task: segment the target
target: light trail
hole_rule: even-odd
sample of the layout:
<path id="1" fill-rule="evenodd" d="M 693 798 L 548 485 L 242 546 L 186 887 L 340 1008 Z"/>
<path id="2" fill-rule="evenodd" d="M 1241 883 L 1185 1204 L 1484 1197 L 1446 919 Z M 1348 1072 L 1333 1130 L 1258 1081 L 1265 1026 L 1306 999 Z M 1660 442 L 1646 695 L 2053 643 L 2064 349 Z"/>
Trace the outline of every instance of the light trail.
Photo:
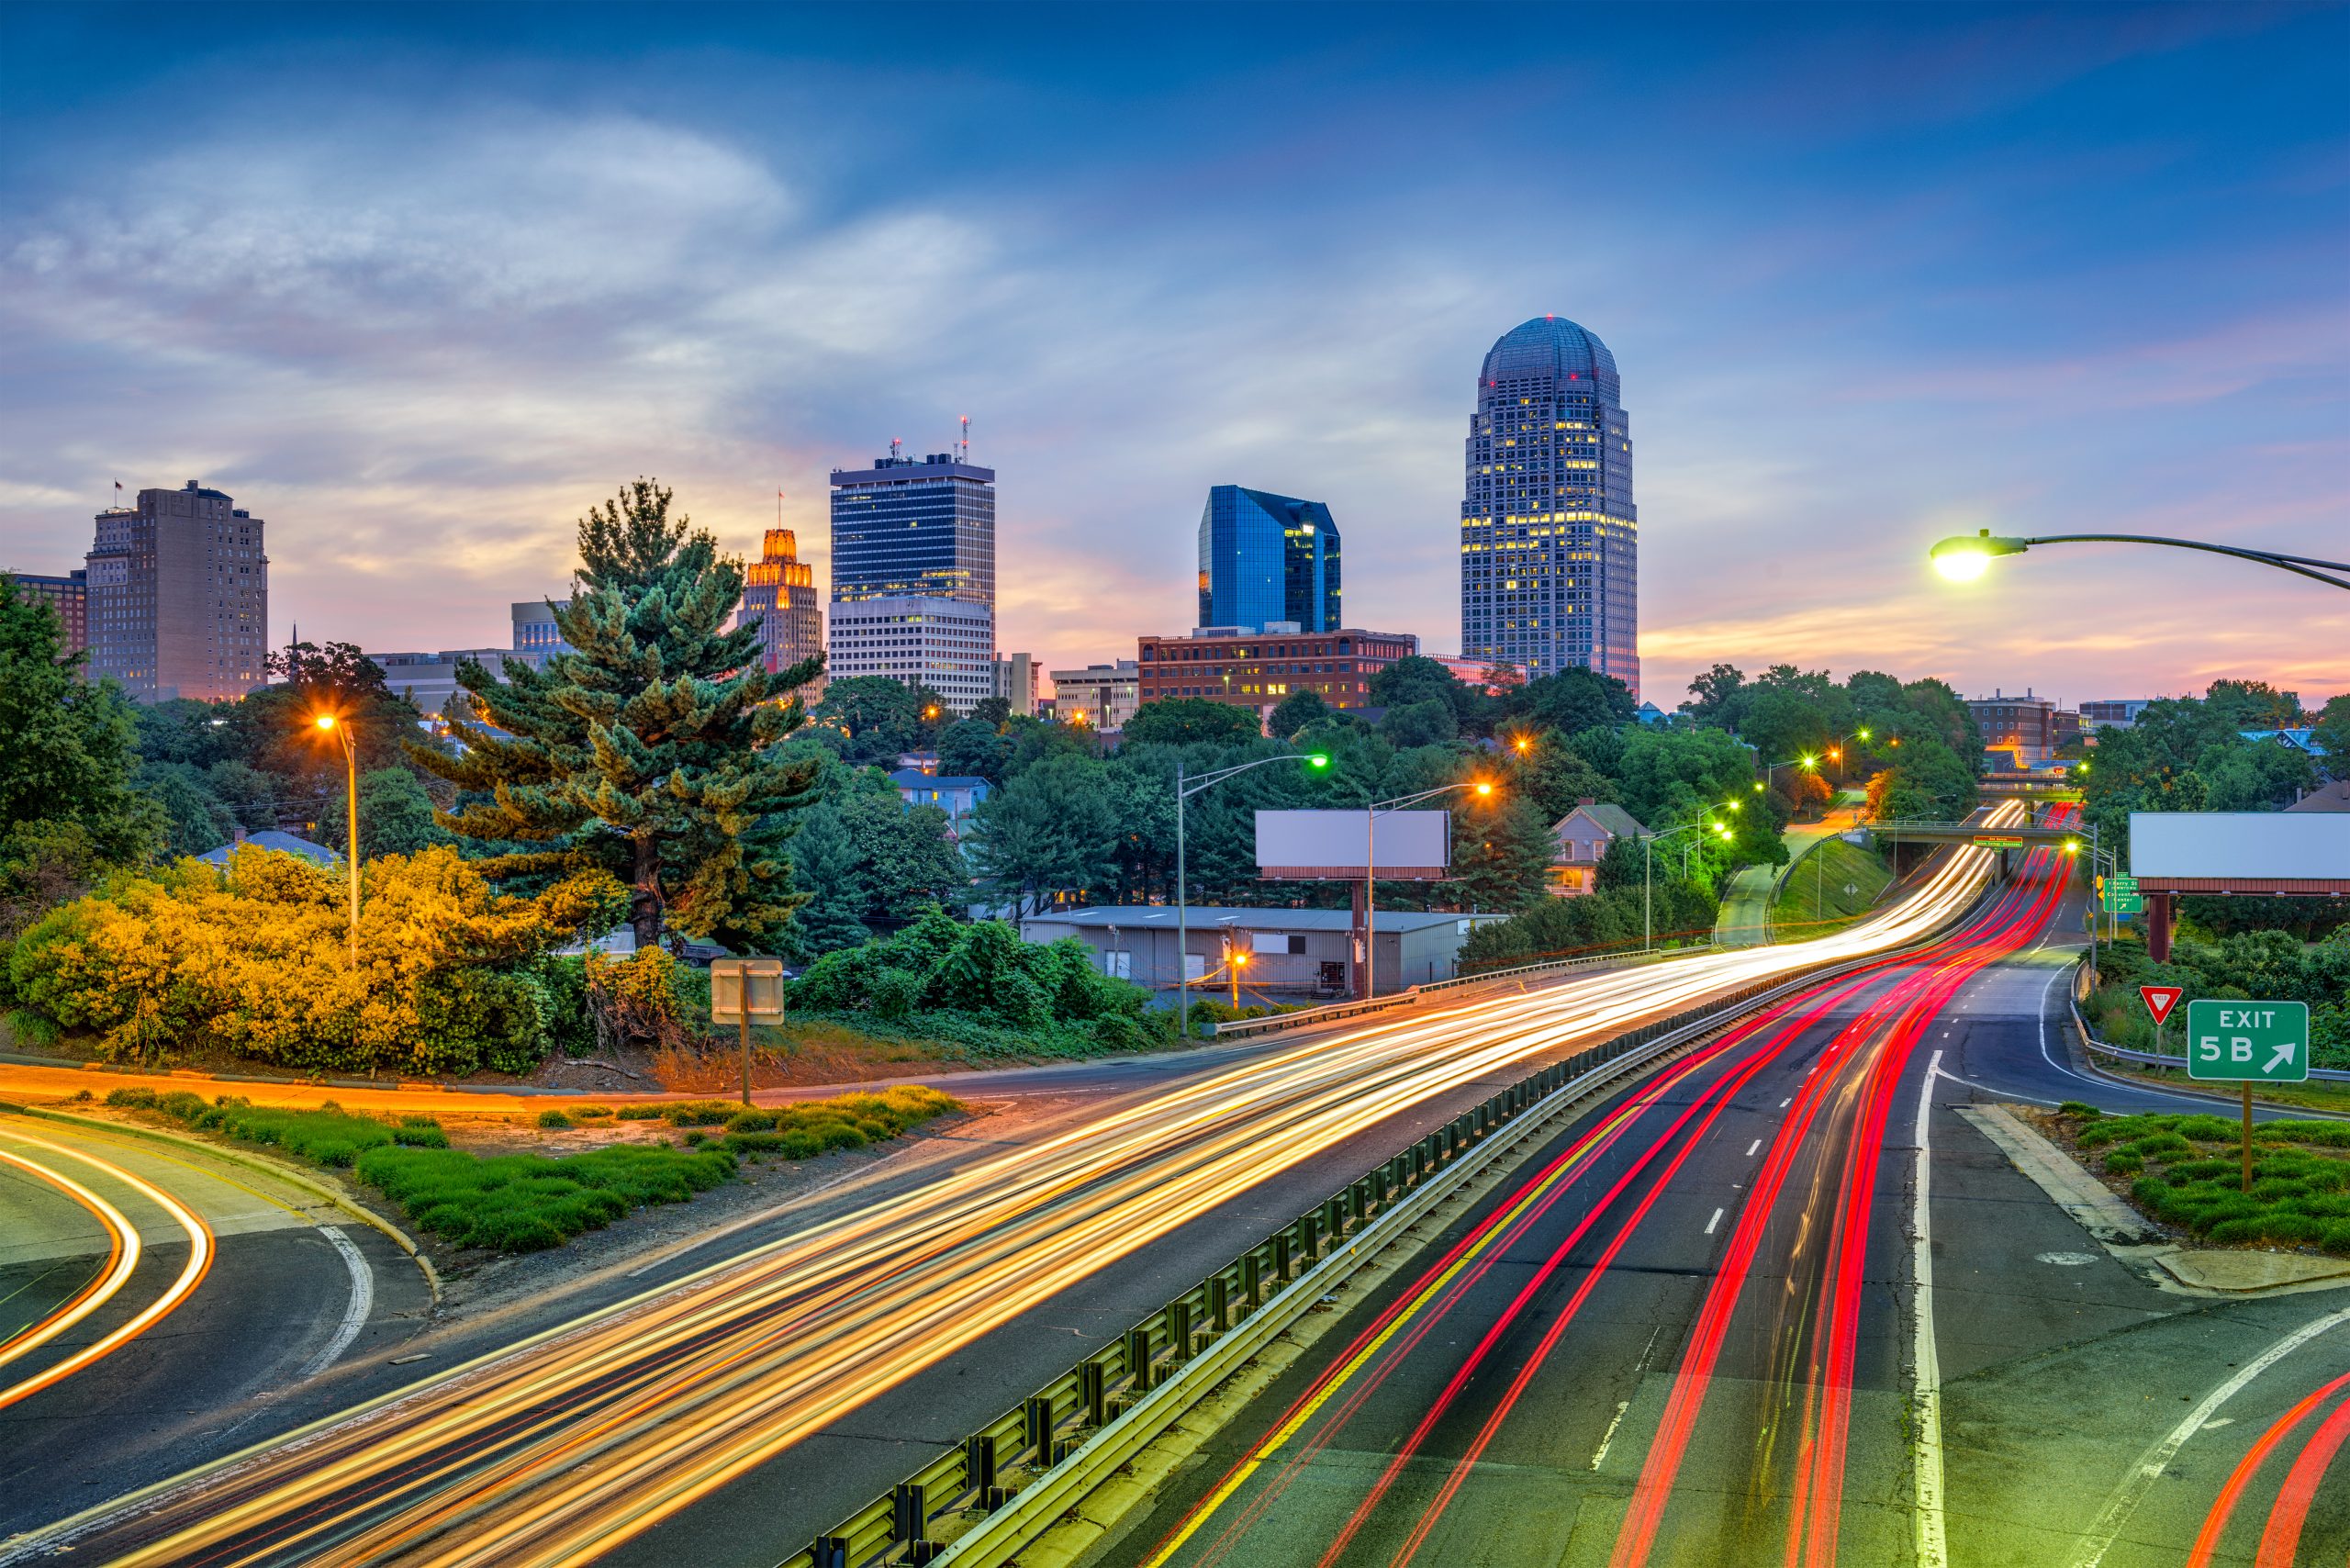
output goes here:
<path id="1" fill-rule="evenodd" d="M 97 1220 L 108 1239 L 107 1261 L 74 1294 L 0 1350 L 1 1367 L 64 1333 L 112 1298 L 130 1277 L 140 1256 L 140 1244 L 137 1231 L 112 1204 L 76 1181 L 37 1162 L 0 1148 L 0 1160 L 31 1174 L 36 1179 L 56 1188 Z M 0 1403 L 5 1403 L 12 1389 L 0 1390 Z"/>
<path id="2" fill-rule="evenodd" d="M 1870 955 L 1930 935 L 1974 902 L 1991 856 L 1961 849 L 1905 902 L 1859 927 L 1794 948 L 1740 949 L 1594 977 L 1545 991 L 1485 999 L 1270 1050 L 1032 1147 L 992 1157 L 378 1401 L 24 1538 L 17 1556 L 129 1523 L 122 1563 L 430 1562 L 458 1568 L 580 1562 L 632 1538 L 1006 1321 L 1290 1168 L 1461 1085 L 1813 963 Z"/>
<path id="3" fill-rule="evenodd" d="M 2235 1506 L 2260 1466 L 2282 1440 L 2322 1402 L 2350 1384 L 2350 1372 L 2345 1372 L 2300 1398 L 2264 1431 L 2228 1475 L 2196 1538 L 2186 1562 L 2186 1568 L 2209 1568 Z"/>
<path id="4" fill-rule="evenodd" d="M 14 1405 L 106 1357 L 167 1316 L 194 1292 L 208 1270 L 214 1250 L 213 1237 L 204 1221 L 163 1190 L 106 1159 L 10 1128 L 7 1135 L 12 1139 L 85 1164 L 127 1186 L 163 1210 L 187 1236 L 190 1254 L 178 1277 L 156 1298 L 108 1333 L 57 1362 L 0 1392 L 0 1409 Z M 137 1260 L 136 1232 L 110 1204 L 106 1211 L 123 1225 L 126 1238 L 109 1278 L 121 1274 L 106 1294 L 115 1294 Z M 0 1150 L 0 1157 L 39 1170 L 39 1166 Z M 62 1184 L 74 1184 L 55 1171 L 47 1173 Z M 93 1203 L 104 1203 L 93 1193 L 86 1193 Z"/>

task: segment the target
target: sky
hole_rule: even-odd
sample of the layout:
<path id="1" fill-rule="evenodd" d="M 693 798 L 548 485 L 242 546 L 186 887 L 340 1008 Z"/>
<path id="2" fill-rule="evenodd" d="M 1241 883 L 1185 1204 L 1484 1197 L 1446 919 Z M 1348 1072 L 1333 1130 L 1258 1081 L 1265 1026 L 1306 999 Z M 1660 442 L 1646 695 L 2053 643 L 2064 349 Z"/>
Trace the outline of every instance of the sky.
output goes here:
<path id="1" fill-rule="evenodd" d="M 273 631 L 387 651 L 505 645 L 509 602 L 563 591 L 578 514 L 637 474 L 655 475 L 731 549 L 752 554 L 779 512 L 823 577 L 827 469 L 946 448 L 968 415 L 974 460 L 999 470 L 999 643 L 1057 667 L 1135 655 L 1135 636 L 1192 624 L 1197 521 L 1210 486 L 1229 482 L 1326 501 L 1343 536 L 1348 621 L 1456 651 L 1463 445 L 1483 353 L 1514 324 L 1551 311 L 1583 323 L 1614 350 L 1635 440 L 1643 695 L 1671 709 L 1708 665 L 1869 669 L 2076 700 L 2190 692 L 2222 676 L 2271 680 L 2312 700 L 2350 688 L 2350 595 L 2224 557 L 2112 545 L 2051 546 L 1954 588 L 1926 567 L 1927 545 L 1953 532 L 2159 533 L 2350 559 L 2350 10 L 2340 6 L 0 6 L 0 567 L 54 572 L 78 565 L 113 487 L 214 485 L 269 523 Z"/>

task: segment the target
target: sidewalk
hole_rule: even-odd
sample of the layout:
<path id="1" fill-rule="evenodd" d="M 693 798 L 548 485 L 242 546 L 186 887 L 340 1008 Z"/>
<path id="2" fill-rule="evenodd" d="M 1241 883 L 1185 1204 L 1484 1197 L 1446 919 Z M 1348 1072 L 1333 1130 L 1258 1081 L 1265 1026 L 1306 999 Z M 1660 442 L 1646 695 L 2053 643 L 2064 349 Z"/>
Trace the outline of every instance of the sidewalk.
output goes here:
<path id="1" fill-rule="evenodd" d="M 1770 941 L 1768 905 L 1783 867 L 1758 865 L 1743 868 L 1734 876 L 1720 903 L 1715 939 L 1718 946 L 1762 946 Z M 1864 802 L 1840 797 L 1819 822 L 1791 823 L 1781 834 L 1792 866 L 1816 840 L 1860 827 Z"/>

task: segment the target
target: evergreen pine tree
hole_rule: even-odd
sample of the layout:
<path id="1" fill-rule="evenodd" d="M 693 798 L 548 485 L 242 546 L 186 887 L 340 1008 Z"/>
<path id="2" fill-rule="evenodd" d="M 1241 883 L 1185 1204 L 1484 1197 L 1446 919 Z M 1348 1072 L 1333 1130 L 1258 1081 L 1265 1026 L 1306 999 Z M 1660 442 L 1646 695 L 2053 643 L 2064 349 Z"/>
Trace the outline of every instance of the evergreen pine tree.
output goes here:
<path id="1" fill-rule="evenodd" d="M 836 811 L 822 805 L 810 812 L 793 846 L 794 882 L 809 898 L 797 913 L 792 930 L 799 957 L 813 957 L 862 944 L 871 934 L 858 915 L 867 895 L 861 878 L 855 844 Z"/>
<path id="2" fill-rule="evenodd" d="M 483 799 L 435 816 L 442 826 L 468 838 L 547 846 L 480 862 L 495 877 L 602 867 L 630 889 L 629 918 L 640 950 L 656 946 L 666 927 L 739 949 L 777 943 L 800 902 L 784 843 L 798 827 L 793 815 L 817 796 L 818 760 L 773 756 L 769 749 L 805 721 L 795 689 L 822 671 L 820 659 L 771 674 L 762 666 L 757 620 L 729 631 L 725 623 L 741 599 L 744 567 L 682 514 L 670 518 L 671 491 L 641 477 L 579 521 L 577 585 L 568 603 L 551 605 L 560 634 L 576 651 L 551 655 L 543 670 L 509 663 L 502 678 L 468 661 L 459 670 L 476 722 L 452 716 L 457 754 L 409 742 L 416 764 Z"/>

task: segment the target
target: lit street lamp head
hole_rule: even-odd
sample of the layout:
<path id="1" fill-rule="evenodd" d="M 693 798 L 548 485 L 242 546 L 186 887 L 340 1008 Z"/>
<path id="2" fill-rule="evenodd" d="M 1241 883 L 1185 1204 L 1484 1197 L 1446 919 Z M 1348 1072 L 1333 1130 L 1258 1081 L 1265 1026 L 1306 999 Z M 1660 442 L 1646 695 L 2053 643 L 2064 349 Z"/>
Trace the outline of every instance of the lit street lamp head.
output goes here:
<path id="1" fill-rule="evenodd" d="M 1475 785 L 1475 792 L 1481 796 L 1490 796 L 1494 790 L 1491 783 L 1481 781 Z"/>
<path id="2" fill-rule="evenodd" d="M 1329 756 L 1326 754 L 1313 754 L 1307 759 L 1310 766 L 1318 768 L 1326 767 L 1329 764 Z"/>
<path id="3" fill-rule="evenodd" d="M 1936 543 L 1929 554 L 1938 572 L 1953 582 L 1972 581 L 1983 576 L 1992 557 L 2022 553 L 2028 548 L 2026 542 L 2019 538 L 1991 535 L 1986 528 L 1975 536 L 1953 536 Z"/>
<path id="4" fill-rule="evenodd" d="M 315 726 L 321 731 L 330 731 L 336 727 L 337 721 L 332 714 L 320 713 L 314 718 Z"/>

